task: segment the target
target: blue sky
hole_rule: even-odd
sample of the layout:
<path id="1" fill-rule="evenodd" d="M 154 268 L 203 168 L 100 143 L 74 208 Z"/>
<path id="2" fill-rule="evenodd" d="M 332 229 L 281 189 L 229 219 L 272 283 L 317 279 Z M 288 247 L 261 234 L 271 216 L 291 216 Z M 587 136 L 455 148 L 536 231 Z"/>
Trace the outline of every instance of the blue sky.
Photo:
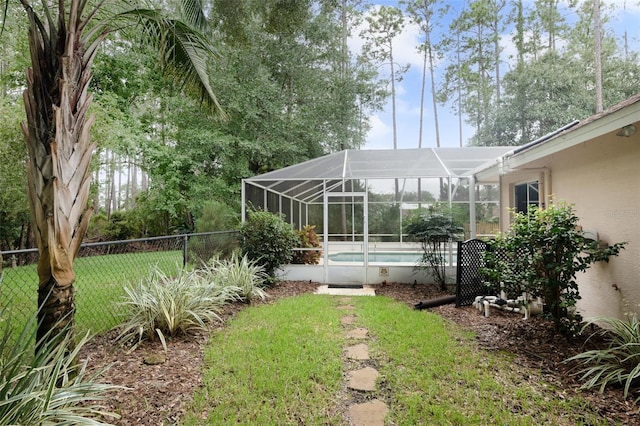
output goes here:
<path id="1" fill-rule="evenodd" d="M 402 82 L 396 85 L 397 93 L 396 103 L 397 119 L 398 148 L 417 148 L 418 144 L 422 58 L 415 48 L 421 43 L 418 27 L 407 24 L 402 35 L 398 37 L 394 43 L 395 63 L 411 65 Z M 640 42 L 640 0 L 600 0 L 603 5 L 616 5 L 618 10 L 611 16 L 611 20 L 607 25 L 607 29 L 614 29 L 621 34 L 626 30 L 629 34 L 629 45 L 636 50 Z M 393 149 L 392 114 L 391 102 L 389 99 L 383 111 L 373 114 L 370 118 L 371 128 L 364 149 Z M 438 115 L 440 124 L 441 146 L 459 147 L 458 119 L 449 106 L 438 106 Z M 435 130 L 430 92 L 425 93 L 425 106 L 422 147 L 436 147 Z M 509 54 L 514 51 L 511 41 L 511 34 L 507 32 L 502 35 L 503 61 L 500 72 L 504 74 L 508 69 Z M 373 5 L 398 5 L 398 0 L 368 0 Z M 352 49 L 358 50 L 363 42 L 357 37 L 358 31 L 354 31 L 355 36 L 350 43 Z M 463 130 L 463 145 L 473 134 L 473 130 L 466 125 Z M 463 0 L 453 0 L 448 2 L 454 10 L 460 10 Z M 457 12 L 453 12 L 440 23 L 445 29 L 452 18 Z M 565 9 L 567 21 L 571 22 L 575 17 L 575 13 Z M 621 10 L 626 5 L 626 14 Z M 585 117 L 575 117 L 580 119 Z"/>

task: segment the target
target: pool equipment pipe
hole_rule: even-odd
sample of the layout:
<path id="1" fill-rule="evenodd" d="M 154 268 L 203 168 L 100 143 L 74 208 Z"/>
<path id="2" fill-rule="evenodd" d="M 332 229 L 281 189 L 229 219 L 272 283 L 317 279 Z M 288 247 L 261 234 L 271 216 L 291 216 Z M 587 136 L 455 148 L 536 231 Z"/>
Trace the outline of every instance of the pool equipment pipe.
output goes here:
<path id="1" fill-rule="evenodd" d="M 542 301 L 539 296 L 536 300 L 532 300 L 524 294 L 516 299 L 506 299 L 505 297 L 491 296 L 478 296 L 475 298 L 474 305 L 480 312 L 483 312 L 485 317 L 489 317 L 491 307 L 511 312 L 519 313 L 523 313 L 524 317 L 523 319 L 528 319 L 533 314 L 538 314 L 542 312 Z"/>

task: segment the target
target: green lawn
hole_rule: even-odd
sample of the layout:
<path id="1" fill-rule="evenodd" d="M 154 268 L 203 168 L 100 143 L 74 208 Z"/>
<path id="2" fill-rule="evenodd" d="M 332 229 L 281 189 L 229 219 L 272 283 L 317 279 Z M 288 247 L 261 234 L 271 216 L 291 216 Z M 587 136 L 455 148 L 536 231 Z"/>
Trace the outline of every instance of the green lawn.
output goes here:
<path id="1" fill-rule="evenodd" d="M 76 273 L 76 328 L 81 333 L 90 330 L 94 335 L 110 329 L 119 323 L 117 304 L 124 293 L 122 289 L 125 282 L 135 282 L 148 275 L 151 267 L 157 264 L 165 273 L 171 273 L 182 264 L 182 251 L 168 251 L 166 252 L 153 252 L 118 254 L 77 258 L 74 263 L 74 269 Z M 11 312 L 13 327 L 19 328 L 31 316 L 35 316 L 37 307 L 37 273 L 36 264 L 12 268 L 5 268 L 0 297 L 0 304 Z"/>
<path id="2" fill-rule="evenodd" d="M 390 408 L 387 422 L 399 425 L 478 425 L 500 424 L 519 425 L 552 424 L 557 425 L 608 424 L 577 395 L 566 394 L 545 382 L 539 372 L 518 369 L 507 354 L 492 353 L 476 348 L 473 334 L 460 331 L 437 315 L 415 310 L 386 297 L 352 297 L 359 327 L 368 328 L 371 363 L 381 373 L 378 389 L 366 398 L 386 401 Z M 338 309 L 338 298 L 328 296 L 304 295 L 281 300 L 274 304 L 251 307 L 241 312 L 222 330 L 212 335 L 206 354 L 204 386 L 197 394 L 184 423 L 188 425 L 211 424 L 315 424 L 344 425 L 343 408 L 355 398 L 344 389 L 346 364 L 342 357 L 345 344 L 344 329 L 339 320 L 345 313 Z"/>
<path id="3" fill-rule="evenodd" d="M 435 314 L 410 309 L 404 304 L 383 297 L 367 298 L 352 298 L 356 306 L 360 326 L 368 328 L 372 337 L 370 347 L 371 356 L 378 360 L 385 387 L 392 393 L 390 417 L 395 424 L 409 425 L 426 424 L 479 425 L 500 424 L 523 425 L 551 424 L 556 425 L 607 424 L 606 420 L 598 417 L 581 398 L 562 394 L 544 381 L 539 372 L 521 369 L 512 363 L 510 355 L 491 353 L 474 346 L 474 334 L 461 332 Z M 531 376 L 534 380 L 525 380 L 524 376 Z"/>
<path id="4" fill-rule="evenodd" d="M 214 334 L 205 355 L 205 365 L 209 366 L 204 375 L 204 387 L 196 396 L 191 412 L 185 419 L 185 425 L 202 425 L 205 420 L 210 425 L 233 424 L 276 425 L 292 424 L 307 425 L 341 425 L 341 413 L 337 412 L 332 401 L 341 388 L 343 376 L 342 348 L 345 341 L 340 324 L 341 313 L 337 310 L 333 299 L 311 295 L 282 299 L 272 305 L 246 309 L 230 322 L 223 332 Z"/>

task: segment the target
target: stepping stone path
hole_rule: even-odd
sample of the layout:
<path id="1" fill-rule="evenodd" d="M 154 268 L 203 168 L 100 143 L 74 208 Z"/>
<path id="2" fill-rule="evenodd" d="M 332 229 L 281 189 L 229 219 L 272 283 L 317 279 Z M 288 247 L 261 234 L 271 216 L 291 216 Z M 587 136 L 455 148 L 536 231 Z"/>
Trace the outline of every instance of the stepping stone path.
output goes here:
<path id="1" fill-rule="evenodd" d="M 347 336 L 348 338 L 357 339 L 366 339 L 368 334 L 368 330 L 364 328 L 356 328 L 347 332 Z"/>
<path id="2" fill-rule="evenodd" d="M 352 302 L 347 298 L 342 298 L 338 309 L 350 312 L 341 318 L 341 324 L 346 328 L 346 335 L 349 340 L 354 340 L 362 342 L 345 347 L 344 353 L 347 359 L 352 363 L 361 364 L 361 368 L 356 369 L 347 372 L 348 380 L 347 389 L 359 396 L 363 394 L 376 392 L 376 384 L 379 374 L 376 369 L 366 364 L 370 359 L 368 347 L 366 341 L 369 337 L 367 328 L 357 327 L 351 327 L 356 323 L 357 317 L 353 312 L 356 308 L 348 303 Z M 351 425 L 358 426 L 384 426 L 384 420 L 389 410 L 386 403 L 377 399 L 373 399 L 366 402 L 351 405 L 348 409 L 348 415 Z"/>
<path id="3" fill-rule="evenodd" d="M 388 412 L 388 408 L 386 404 L 378 399 L 375 399 L 369 402 L 354 405 L 349 408 L 348 413 L 350 418 L 355 425 L 371 426 L 375 426 L 379 425 L 384 426 L 384 418 Z"/>
<path id="4" fill-rule="evenodd" d="M 346 354 L 347 358 L 357 360 L 369 360 L 368 347 L 366 344 L 362 343 L 362 344 L 353 345 L 346 348 Z"/>

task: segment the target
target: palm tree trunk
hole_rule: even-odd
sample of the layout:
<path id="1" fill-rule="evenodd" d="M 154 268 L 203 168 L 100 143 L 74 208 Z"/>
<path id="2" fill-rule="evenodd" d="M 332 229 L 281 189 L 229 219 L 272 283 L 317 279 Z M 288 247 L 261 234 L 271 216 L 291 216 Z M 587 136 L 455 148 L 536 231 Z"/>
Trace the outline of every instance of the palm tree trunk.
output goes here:
<path id="1" fill-rule="evenodd" d="M 40 17 L 35 13 L 28 0 L 19 0 L 28 17 L 30 58 L 32 67 L 27 70 L 27 87 L 23 95 L 27 121 L 21 124 L 28 149 L 27 173 L 31 220 L 40 258 L 38 263 L 40 318 L 37 336 L 52 338 L 68 324 L 73 325 L 75 276 L 72 264 L 84 237 L 92 211 L 88 204 L 91 177 L 90 161 L 96 145 L 90 142 L 90 131 L 94 118 L 86 116 L 93 97 L 87 92 L 92 75 L 91 67 L 99 46 L 109 31 L 110 19 L 103 21 L 101 25 L 89 26 L 90 21 L 100 20 L 97 13 L 105 1 L 65 0 L 39 2 Z M 174 19 L 166 19 L 159 11 L 132 9 L 113 16 L 138 23 L 142 20 L 147 24 L 143 36 L 148 39 L 158 37 L 151 44 L 158 47 L 164 65 L 172 64 L 171 70 L 176 72 L 176 80 L 196 90 L 220 119 L 225 117 L 210 84 L 206 65 L 207 59 L 216 56 L 203 35 Z M 113 5 L 126 2 L 107 2 Z"/>
<path id="2" fill-rule="evenodd" d="M 68 12 L 64 10 L 64 3 L 59 3 L 59 19 L 51 18 L 51 22 L 43 23 L 35 14 L 29 5 L 23 2 L 30 21 L 29 39 L 32 68 L 27 69 L 27 88 L 24 93 L 26 122 L 21 124 L 28 148 L 28 192 L 35 237 L 39 251 L 38 274 L 39 278 L 38 295 L 39 310 L 37 339 L 52 338 L 62 331 L 71 332 L 73 323 L 75 274 L 73 268 L 73 262 L 85 234 L 91 213 L 87 207 L 90 179 L 90 157 L 96 146 L 89 141 L 89 132 L 94 118 L 86 116 L 91 100 L 87 90 L 91 78 L 90 65 L 96 53 L 97 43 L 87 50 L 82 34 L 80 2 L 72 1 Z"/>

